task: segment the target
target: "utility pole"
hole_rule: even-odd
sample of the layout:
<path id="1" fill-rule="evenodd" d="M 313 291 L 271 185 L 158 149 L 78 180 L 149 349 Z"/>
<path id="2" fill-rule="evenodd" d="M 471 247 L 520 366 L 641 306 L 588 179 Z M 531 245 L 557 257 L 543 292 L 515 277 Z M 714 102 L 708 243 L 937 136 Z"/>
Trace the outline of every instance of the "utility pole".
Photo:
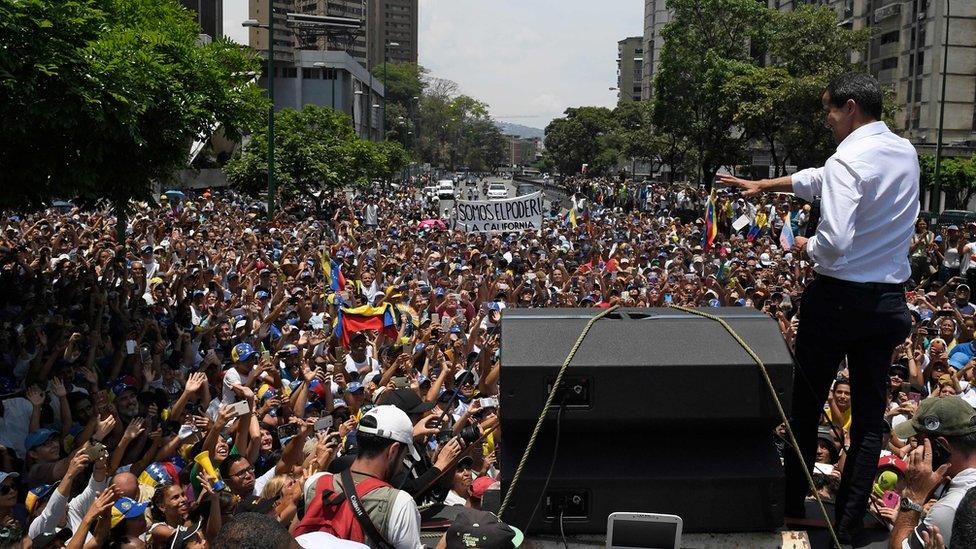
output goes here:
<path id="1" fill-rule="evenodd" d="M 387 100 L 388 86 L 387 67 L 389 62 L 388 55 L 388 47 L 397 47 L 401 44 L 395 42 L 384 43 L 384 66 L 383 77 L 384 91 L 382 107 L 383 111 L 382 134 L 382 139 L 386 140 L 387 112 Z"/>
<path id="2" fill-rule="evenodd" d="M 941 162 L 943 142 L 944 112 L 946 91 L 947 71 L 947 63 L 949 46 L 950 0 L 945 0 L 944 4 L 946 12 L 945 14 L 946 20 L 945 28 L 941 90 L 941 94 L 937 137 L 935 167 L 932 204 L 930 204 L 930 210 L 935 210 L 935 214 L 941 210 L 942 203 L 940 199 L 940 190 Z"/>
<path id="3" fill-rule="evenodd" d="M 275 167 L 274 118 L 275 113 L 274 96 L 274 68 L 275 46 L 274 34 L 275 28 L 273 0 L 268 0 L 269 25 L 268 30 L 268 87 L 269 101 L 268 148 L 268 194 L 267 198 L 268 220 L 273 218 L 275 204 Z"/>

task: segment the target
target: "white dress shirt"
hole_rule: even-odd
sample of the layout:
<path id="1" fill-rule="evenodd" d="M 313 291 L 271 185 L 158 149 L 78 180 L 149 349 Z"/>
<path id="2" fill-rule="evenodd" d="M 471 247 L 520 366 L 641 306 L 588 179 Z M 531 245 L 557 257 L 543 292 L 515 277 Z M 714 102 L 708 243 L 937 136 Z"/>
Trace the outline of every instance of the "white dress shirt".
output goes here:
<path id="1" fill-rule="evenodd" d="M 791 175 L 794 194 L 808 201 L 821 197 L 821 218 L 814 237 L 808 240 L 806 252 L 813 259 L 815 272 L 840 279 L 857 282 L 902 283 L 910 277 L 909 246 L 919 212 L 919 167 L 917 153 L 909 141 L 893 134 L 883 122 L 878 121 L 861 126 L 846 137 L 822 168 L 806 169 Z"/>

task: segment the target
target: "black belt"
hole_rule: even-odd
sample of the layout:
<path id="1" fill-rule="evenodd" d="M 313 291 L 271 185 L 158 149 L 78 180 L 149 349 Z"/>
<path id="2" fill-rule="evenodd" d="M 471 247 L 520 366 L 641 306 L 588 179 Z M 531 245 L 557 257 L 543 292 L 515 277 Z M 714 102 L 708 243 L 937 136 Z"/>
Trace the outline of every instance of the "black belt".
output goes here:
<path id="1" fill-rule="evenodd" d="M 816 280 L 821 281 L 826 284 L 849 287 L 868 291 L 881 292 L 903 292 L 905 289 L 904 283 L 889 283 L 867 282 L 859 282 L 844 280 L 820 274 L 816 274 Z"/>

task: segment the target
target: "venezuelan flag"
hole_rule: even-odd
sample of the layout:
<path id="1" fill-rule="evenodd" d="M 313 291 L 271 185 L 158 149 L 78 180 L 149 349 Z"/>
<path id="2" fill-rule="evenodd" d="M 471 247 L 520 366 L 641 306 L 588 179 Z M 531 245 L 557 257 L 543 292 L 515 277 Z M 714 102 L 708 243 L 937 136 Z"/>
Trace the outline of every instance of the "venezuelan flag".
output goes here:
<path id="1" fill-rule="evenodd" d="M 324 251 L 321 258 L 321 266 L 324 274 L 330 285 L 333 292 L 341 291 L 345 285 L 345 281 L 340 265 Z"/>
<path id="2" fill-rule="evenodd" d="M 151 487 L 155 487 L 162 484 L 171 484 L 178 481 L 179 477 L 179 472 L 174 464 L 167 462 L 153 462 L 140 475 L 137 483 Z"/>
<path id="3" fill-rule="evenodd" d="M 355 308 L 339 307 L 334 324 L 334 333 L 345 348 L 349 348 L 349 336 L 354 333 L 367 330 L 383 331 L 388 337 L 396 338 L 398 333 L 398 312 L 395 306 L 389 303 L 384 303 L 378 306 L 365 305 Z"/>
<path id="4" fill-rule="evenodd" d="M 563 220 L 562 226 L 565 227 L 570 226 L 575 229 L 577 226 L 575 207 L 571 207 L 567 212 L 567 213 Z"/>
<path id="5" fill-rule="evenodd" d="M 705 251 L 709 251 L 713 245 L 715 237 L 717 236 L 716 211 L 715 204 L 715 191 L 713 189 L 706 203 L 705 214 L 704 218 L 705 224 L 705 231 L 703 237 L 703 246 Z"/>

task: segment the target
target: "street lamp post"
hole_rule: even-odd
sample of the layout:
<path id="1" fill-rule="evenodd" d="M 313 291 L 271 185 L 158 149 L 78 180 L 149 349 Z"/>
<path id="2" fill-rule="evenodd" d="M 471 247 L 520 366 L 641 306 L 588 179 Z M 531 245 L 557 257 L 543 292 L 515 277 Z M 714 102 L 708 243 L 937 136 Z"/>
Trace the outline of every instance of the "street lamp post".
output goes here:
<path id="1" fill-rule="evenodd" d="M 269 220 L 273 217 L 275 203 L 274 196 L 275 191 L 274 158 L 275 145 L 274 140 L 274 115 L 275 111 L 274 100 L 274 51 L 275 47 L 274 38 L 274 15 L 273 0 L 268 0 L 268 9 L 269 23 L 265 28 L 256 20 L 250 19 L 243 22 L 242 26 L 268 29 L 268 46 L 267 75 L 269 104 L 268 121 L 268 184 L 267 207 Z"/>
<path id="2" fill-rule="evenodd" d="M 384 45 L 384 72 L 383 77 L 384 91 L 382 107 L 383 112 L 382 131 L 382 137 L 385 141 L 386 137 L 387 112 L 386 105 L 387 99 L 386 97 L 387 93 L 388 79 L 387 80 L 388 53 L 389 47 L 398 47 L 400 44 L 396 42 L 389 42 Z"/>
<path id="3" fill-rule="evenodd" d="M 937 133 L 935 168 L 933 187 L 933 195 L 931 209 L 941 210 L 940 190 L 941 162 L 943 142 L 944 110 L 945 104 L 947 73 L 947 64 L 949 44 L 950 1 L 946 0 L 944 4 L 946 12 L 945 36 L 944 41 L 941 93 L 938 128 Z"/>
<path id="4" fill-rule="evenodd" d="M 365 93 L 360 89 L 354 91 L 354 100 L 351 106 L 351 116 L 353 116 L 353 122 L 355 127 L 355 123 L 354 108 L 356 102 L 361 101 L 361 96 Z M 360 121 L 360 126 L 362 125 Z M 368 138 L 368 133 L 367 136 Z"/>

